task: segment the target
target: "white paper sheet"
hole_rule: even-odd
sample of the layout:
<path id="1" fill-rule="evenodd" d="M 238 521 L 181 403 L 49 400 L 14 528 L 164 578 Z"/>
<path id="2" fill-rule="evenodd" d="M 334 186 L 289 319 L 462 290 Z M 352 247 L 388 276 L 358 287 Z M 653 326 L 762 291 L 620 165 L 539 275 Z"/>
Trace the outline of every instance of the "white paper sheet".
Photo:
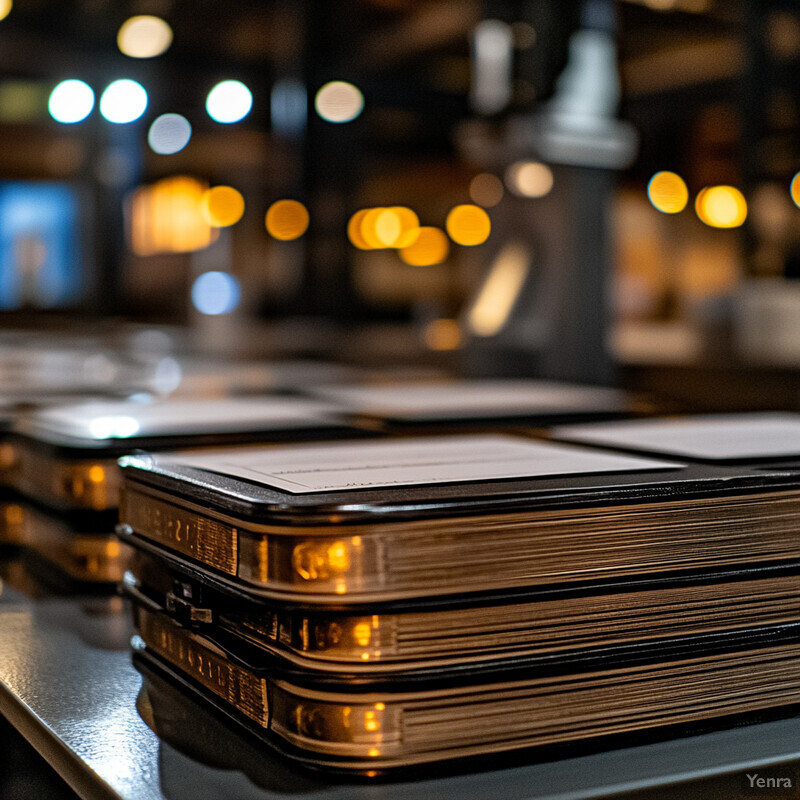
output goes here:
<path id="1" fill-rule="evenodd" d="M 429 437 L 388 441 L 352 442 L 318 445 L 281 446 L 259 449 L 219 451 L 195 456 L 165 455 L 158 460 L 199 468 L 238 477 L 294 493 L 308 493 L 381 487 L 481 481 L 510 478 L 555 476 L 585 473 L 604 473 L 678 468 L 684 465 L 670 462 L 609 454 L 578 447 L 536 442 L 509 436 L 488 435 L 439 438 Z"/>
<path id="2" fill-rule="evenodd" d="M 800 456 L 800 415 L 785 413 L 757 413 L 747 414 L 691 416 L 679 418 L 565 426 L 554 427 L 551 432 L 554 438 L 568 441 L 637 450 L 659 454 L 708 460 L 747 459 Z"/>

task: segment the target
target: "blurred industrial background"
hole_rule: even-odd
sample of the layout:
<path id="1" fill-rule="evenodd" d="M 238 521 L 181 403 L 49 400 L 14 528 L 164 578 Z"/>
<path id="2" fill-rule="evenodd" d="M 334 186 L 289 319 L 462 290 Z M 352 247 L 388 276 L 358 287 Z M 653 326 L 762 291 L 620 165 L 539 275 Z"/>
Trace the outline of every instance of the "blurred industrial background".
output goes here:
<path id="1" fill-rule="evenodd" d="M 0 326 L 52 335 L 111 335 L 127 324 L 138 347 L 218 355 L 228 359 L 310 357 L 370 366 L 430 366 L 468 375 L 554 377 L 652 390 L 699 409 L 799 406 L 800 324 L 800 7 L 789 0 L 518 0 L 229 0 L 125 0 L 1 0 L 0 15 Z"/>

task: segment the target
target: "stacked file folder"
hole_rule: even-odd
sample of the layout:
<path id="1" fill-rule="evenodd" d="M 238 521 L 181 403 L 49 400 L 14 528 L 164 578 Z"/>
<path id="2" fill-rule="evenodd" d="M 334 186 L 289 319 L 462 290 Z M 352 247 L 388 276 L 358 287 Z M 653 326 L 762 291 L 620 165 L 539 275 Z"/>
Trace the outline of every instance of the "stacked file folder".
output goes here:
<path id="1" fill-rule="evenodd" d="M 38 567 L 46 567 L 52 576 L 73 583 L 115 586 L 123 577 L 127 556 L 114 531 L 118 517 L 119 483 L 118 457 L 143 449 L 210 448 L 224 445 L 325 438 L 358 433 L 333 418 L 327 406 L 313 400 L 277 397 L 204 399 L 166 399 L 147 402 L 124 400 L 98 400 L 41 408 L 16 419 L 9 439 L 14 449 L 14 464 L 8 475 L 9 486 L 22 497 L 4 510 L 8 519 L 22 519 L 18 526 L 7 525 L 7 533 L 36 557 Z"/>
<path id="2" fill-rule="evenodd" d="M 432 381 L 389 381 L 370 383 L 307 385 L 303 392 L 338 405 L 343 415 L 355 424 L 388 432 L 417 432 L 474 429 L 478 428 L 493 431 L 518 426 L 542 426 L 581 420 L 607 419 L 626 416 L 645 409 L 644 405 L 619 389 L 536 379 L 443 379 Z"/>
<path id="3" fill-rule="evenodd" d="M 145 454 L 124 458 L 120 533 L 136 552 L 125 582 L 134 602 L 139 660 L 195 690 L 277 748 L 309 764 L 370 774 L 407 765 L 541 747 L 607 742 L 782 713 L 800 701 L 800 472 L 780 466 L 689 463 L 681 458 L 636 456 L 501 434 L 277 446 L 187 455 Z"/>

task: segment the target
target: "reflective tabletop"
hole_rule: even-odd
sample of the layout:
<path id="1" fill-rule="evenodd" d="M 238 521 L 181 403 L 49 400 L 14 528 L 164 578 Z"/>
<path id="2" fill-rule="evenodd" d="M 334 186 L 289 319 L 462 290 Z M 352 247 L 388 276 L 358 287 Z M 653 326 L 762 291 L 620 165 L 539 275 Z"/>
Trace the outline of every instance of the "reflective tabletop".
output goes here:
<path id="1" fill-rule="evenodd" d="M 121 597 L 38 595 L 20 571 L 5 564 L 0 585 L 0 713 L 81 797 L 132 800 L 380 800 L 490 800 L 574 800 L 628 793 L 637 798 L 719 797 L 746 794 L 745 771 L 793 776 L 796 787 L 800 771 L 800 718 L 792 718 L 544 763 L 517 763 L 465 774 L 432 770 L 416 775 L 375 781 L 342 778 L 306 770 L 271 752 L 266 745 L 159 675 L 134 666 L 131 656 L 129 610 Z"/>

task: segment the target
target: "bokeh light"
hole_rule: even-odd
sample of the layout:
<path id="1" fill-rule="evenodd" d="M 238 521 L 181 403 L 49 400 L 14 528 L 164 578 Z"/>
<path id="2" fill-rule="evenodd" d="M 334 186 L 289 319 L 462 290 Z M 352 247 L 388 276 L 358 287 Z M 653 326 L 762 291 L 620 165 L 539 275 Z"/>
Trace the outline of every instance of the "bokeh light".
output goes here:
<path id="1" fill-rule="evenodd" d="M 375 235 L 382 246 L 391 247 L 398 241 L 402 232 L 402 222 L 398 213 L 392 209 L 384 208 L 379 211 L 374 224 L 374 229 Z"/>
<path id="2" fill-rule="evenodd" d="M 115 124 L 127 124 L 135 121 L 143 115 L 147 107 L 148 97 L 147 93 L 143 86 L 137 82 L 129 79 L 122 79 L 112 82 L 101 95 L 99 107 L 101 115 L 108 121 Z"/>
<path id="3" fill-rule="evenodd" d="M 315 108 L 319 116 L 326 121 L 334 123 L 345 123 L 356 119 L 362 112 L 364 105 L 364 98 L 362 93 L 355 85 L 342 81 L 334 81 L 325 84 L 318 91 L 315 97 Z"/>
<path id="4" fill-rule="evenodd" d="M 191 176 L 173 176 L 149 186 L 142 186 L 133 193 L 130 206 L 130 227 L 131 247 L 137 255 L 146 256 L 158 253 L 190 252 L 207 247 L 218 235 L 218 231 L 211 227 L 200 212 L 201 202 L 208 187 Z"/>
<path id="5" fill-rule="evenodd" d="M 441 229 L 430 226 L 419 227 L 419 231 L 416 241 L 409 246 L 399 250 L 399 255 L 402 261 L 411 266 L 423 267 L 436 265 L 445 261 L 449 254 L 449 243 L 447 237 Z"/>
<path id="6" fill-rule="evenodd" d="M 68 124 L 78 123 L 88 117 L 94 107 L 95 97 L 94 92 L 89 85 L 80 80 L 70 79 L 63 81 L 56 85 L 49 96 L 48 105 L 48 110 L 52 118 L 61 123 Z"/>
<path id="7" fill-rule="evenodd" d="M 124 415 L 113 415 L 111 416 L 102 416 L 92 419 L 89 424 L 89 431 L 92 438 L 100 440 L 105 439 L 130 438 L 140 431 L 140 422 L 135 417 Z M 90 479 L 97 478 L 103 479 L 102 467 L 92 466 L 90 471 Z M 94 475 L 91 474 L 94 469 Z"/>
<path id="8" fill-rule="evenodd" d="M 192 128 L 188 120 L 180 114 L 168 113 L 156 118 L 150 126 L 148 134 L 148 144 L 155 153 L 165 155 L 174 154 L 185 148 L 191 138 Z"/>
<path id="9" fill-rule="evenodd" d="M 298 136 L 304 131 L 307 121 L 307 94 L 305 84 L 300 80 L 288 78 L 277 80 L 273 85 L 270 95 L 270 117 L 273 129 L 277 135 L 286 136 Z"/>
<path id="10" fill-rule="evenodd" d="M 399 222 L 400 228 L 400 235 L 391 243 L 390 247 L 400 249 L 411 246 L 415 242 L 419 235 L 420 228 L 418 215 L 412 209 L 402 206 L 393 206 L 386 210 L 396 217 Z"/>
<path id="11" fill-rule="evenodd" d="M 496 176 L 490 173 L 482 173 L 475 176 L 470 183 L 469 188 L 470 197 L 476 204 L 486 208 L 493 207 L 500 203 L 504 194 L 504 189 L 502 181 Z"/>
<path id="12" fill-rule="evenodd" d="M 473 334 L 484 337 L 493 336 L 500 332 L 509 319 L 528 275 L 530 266 L 530 253 L 525 245 L 517 242 L 511 242 L 503 247 L 496 256 L 468 314 L 468 322 Z"/>
<path id="13" fill-rule="evenodd" d="M 298 201 L 290 199 L 282 199 L 273 203 L 269 208 L 266 214 L 265 223 L 267 231 L 272 237 L 281 241 L 290 241 L 301 237 L 307 230 L 310 218 L 309 213 L 304 204 Z"/>
<path id="14" fill-rule="evenodd" d="M 459 245 L 472 246 L 483 244 L 489 237 L 491 230 L 491 221 L 486 211 L 475 205 L 464 204 L 454 207 L 449 213 L 446 220 L 446 230 L 451 239 Z"/>
<path id="15" fill-rule="evenodd" d="M 461 346 L 462 338 L 460 326 L 458 320 L 447 318 L 434 319 L 425 327 L 423 335 L 425 342 L 429 349 L 437 351 L 445 351 L 456 350 Z"/>
<path id="16" fill-rule="evenodd" d="M 710 227 L 721 228 L 733 228 L 741 226 L 747 217 L 747 203 L 741 191 L 731 186 L 721 185 L 704 188 L 698 195 L 695 202 L 695 209 L 700 220 Z"/>
<path id="17" fill-rule="evenodd" d="M 12 0 L 0 0 L 0 20 L 4 19 L 8 16 L 12 9 L 13 5 Z"/>
<path id="18" fill-rule="evenodd" d="M 379 219 L 384 213 L 386 209 L 382 207 L 376 207 L 367 210 L 361 221 L 360 228 L 360 232 L 369 249 L 381 249 L 389 246 L 382 241 L 379 235 L 377 229 Z"/>
<path id="19" fill-rule="evenodd" d="M 117 37 L 117 43 L 120 51 L 129 57 L 142 59 L 155 57 L 165 52 L 172 43 L 173 35 L 172 29 L 167 22 L 159 17 L 147 15 L 139 15 L 130 18 L 120 27 Z"/>
<path id="20" fill-rule="evenodd" d="M 546 196 L 552 189 L 554 182 L 554 177 L 551 169 L 543 163 L 530 161 L 522 161 L 510 165 L 506 172 L 506 183 L 513 193 L 523 197 L 538 198 Z"/>
<path id="21" fill-rule="evenodd" d="M 242 218 L 245 208 L 245 203 L 242 194 L 234 188 L 229 186 L 215 186 L 205 192 L 201 201 L 200 208 L 202 214 L 210 226 L 219 228 L 232 226 Z"/>
<path id="22" fill-rule="evenodd" d="M 660 171 L 652 176 L 649 182 L 647 191 L 651 204 L 658 210 L 666 214 L 675 214 L 683 211 L 688 202 L 689 195 L 687 187 L 683 179 L 674 172 Z"/>
<path id="23" fill-rule="evenodd" d="M 240 301 L 241 291 L 239 283 L 233 275 L 220 271 L 210 271 L 199 276 L 191 287 L 191 296 L 194 307 L 202 314 L 211 315 L 220 315 L 229 313 L 237 307 Z"/>
<path id="24" fill-rule="evenodd" d="M 794 203 L 800 208 L 800 173 L 797 173 L 794 177 L 791 182 L 790 189 L 791 196 Z"/>
<path id="25" fill-rule="evenodd" d="M 350 241 L 357 249 L 366 250 L 372 249 L 361 233 L 361 226 L 365 216 L 371 210 L 370 208 L 357 210 L 351 217 L 348 223 L 347 234 Z"/>
<path id="26" fill-rule="evenodd" d="M 229 124 L 239 122 L 249 114 L 253 103 L 252 93 L 244 83 L 236 80 L 226 80 L 215 85 L 208 94 L 206 101 L 206 110 L 210 117 L 218 123 Z"/>

